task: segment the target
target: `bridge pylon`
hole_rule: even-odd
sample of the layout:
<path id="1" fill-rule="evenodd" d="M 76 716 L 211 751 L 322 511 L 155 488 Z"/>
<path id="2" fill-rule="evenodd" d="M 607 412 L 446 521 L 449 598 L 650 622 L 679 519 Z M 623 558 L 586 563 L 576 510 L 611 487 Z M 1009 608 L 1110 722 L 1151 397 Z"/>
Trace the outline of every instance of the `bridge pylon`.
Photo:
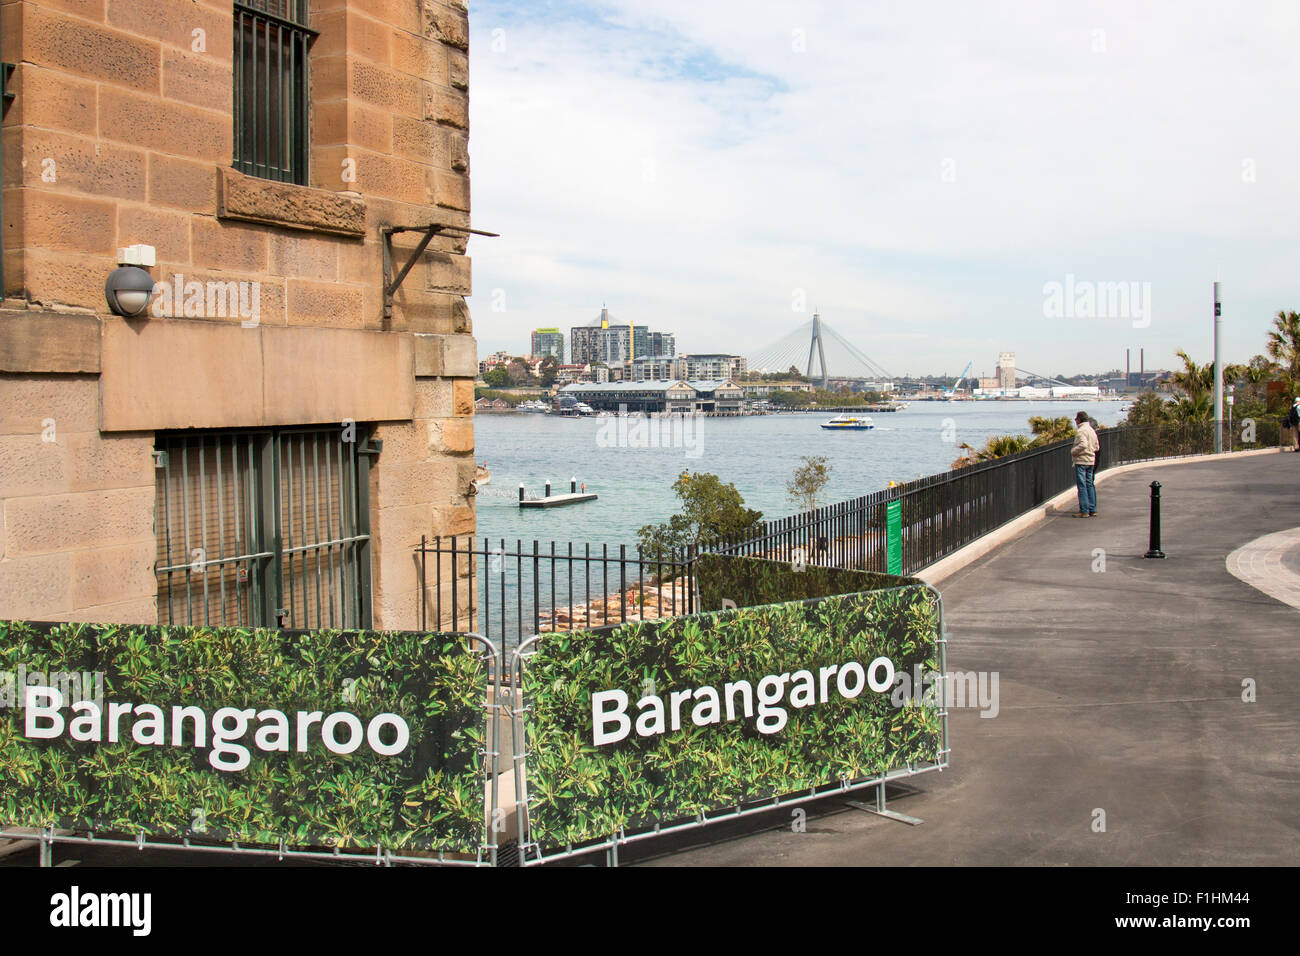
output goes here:
<path id="1" fill-rule="evenodd" d="M 819 312 L 814 312 L 811 338 L 807 368 L 806 377 L 812 379 L 814 351 L 819 360 L 821 375 L 821 388 L 828 389 L 828 372 L 825 359 L 823 341 L 821 333 L 821 322 Z"/>

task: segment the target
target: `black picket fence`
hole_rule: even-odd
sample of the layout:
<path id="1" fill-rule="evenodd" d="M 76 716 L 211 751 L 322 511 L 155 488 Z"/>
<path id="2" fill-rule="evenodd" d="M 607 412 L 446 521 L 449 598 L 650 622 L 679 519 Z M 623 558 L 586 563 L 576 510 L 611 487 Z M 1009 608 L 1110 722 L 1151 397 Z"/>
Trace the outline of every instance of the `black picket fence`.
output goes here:
<path id="1" fill-rule="evenodd" d="M 891 501 L 901 502 L 902 574 L 914 574 L 1075 485 L 1069 440 L 916 480 L 847 501 L 760 524 L 748 534 L 654 555 L 622 544 L 616 547 L 450 537 L 422 540 L 418 551 L 422 580 L 421 626 L 479 633 L 508 648 L 540 632 L 611 626 L 631 621 L 692 613 L 697 610 L 694 559 L 699 550 L 885 573 L 888 569 L 886 510 Z M 1106 428 L 1099 433 L 1098 470 L 1132 462 L 1212 453 L 1215 439 L 1214 422 Z M 1277 446 L 1284 436 L 1278 419 L 1223 425 L 1224 450 Z"/>
<path id="2" fill-rule="evenodd" d="M 692 571 L 694 552 L 677 548 L 664 555 L 648 556 L 638 548 L 548 543 L 462 537 L 423 538 L 418 551 L 422 578 L 421 627 L 481 633 L 500 646 L 512 647 L 531 636 L 545 631 L 599 628 L 637 620 L 691 614 L 696 610 Z"/>

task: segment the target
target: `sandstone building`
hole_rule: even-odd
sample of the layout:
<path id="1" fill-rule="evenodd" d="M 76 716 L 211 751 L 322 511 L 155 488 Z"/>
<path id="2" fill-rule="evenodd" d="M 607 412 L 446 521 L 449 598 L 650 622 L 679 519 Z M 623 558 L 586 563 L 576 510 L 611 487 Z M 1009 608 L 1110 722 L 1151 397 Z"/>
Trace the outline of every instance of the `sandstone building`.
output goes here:
<path id="1" fill-rule="evenodd" d="M 415 549 L 422 535 L 472 534 L 474 340 L 464 296 L 470 293 L 467 11 L 458 0 L 0 0 L 5 87 L 3 127 L 3 307 L 0 311 L 0 618 L 396 628 L 419 626 L 420 587 Z M 158 285 L 153 303 L 137 318 L 113 315 L 104 284 L 123 258 L 142 263 Z M 385 294 L 413 255 L 428 240 L 394 292 Z"/>

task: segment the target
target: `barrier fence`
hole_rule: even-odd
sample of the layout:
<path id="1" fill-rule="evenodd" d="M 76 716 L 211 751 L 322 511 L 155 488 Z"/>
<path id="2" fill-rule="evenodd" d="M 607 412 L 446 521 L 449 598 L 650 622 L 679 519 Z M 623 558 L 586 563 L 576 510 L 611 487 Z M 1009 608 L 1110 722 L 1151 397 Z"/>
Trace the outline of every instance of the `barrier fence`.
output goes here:
<path id="1" fill-rule="evenodd" d="M 497 650 L 478 637 L 414 632 L 330 631 L 0 622 L 0 835 L 12 838 L 71 841 L 336 858 L 372 853 L 378 862 L 491 863 L 495 847 L 484 817 L 485 765 L 497 751 L 489 685 Z"/>
<path id="2" fill-rule="evenodd" d="M 509 687 L 495 647 L 478 635 L 4 623 L 0 634 L 0 837 L 40 841 L 47 865 L 52 845 L 62 841 L 398 863 L 498 864 L 508 842 L 525 865 L 619 846 L 659 834 L 875 785 L 882 807 L 885 781 L 944 767 L 949 757 L 945 702 L 895 697 L 894 675 L 945 671 L 939 593 L 912 579 L 825 568 L 794 581 L 788 565 L 756 559 L 703 554 L 696 573 L 711 609 L 676 616 L 534 635 L 511 653 Z M 101 675 L 73 693 L 59 675 L 66 671 Z"/>
<path id="3" fill-rule="evenodd" d="M 516 747 L 514 785 L 523 865 L 604 849 L 615 855 L 620 845 L 827 796 L 876 786 L 882 811 L 885 781 L 944 768 L 949 758 L 946 699 L 900 693 L 896 674 L 943 674 L 947 668 L 939 592 L 913 579 L 839 570 L 804 577 L 784 563 L 717 555 L 700 556 L 701 593 L 730 608 L 597 630 L 537 635 L 512 655 L 513 684 L 520 690 L 513 716 Z M 815 596 L 789 601 L 792 589 Z"/>

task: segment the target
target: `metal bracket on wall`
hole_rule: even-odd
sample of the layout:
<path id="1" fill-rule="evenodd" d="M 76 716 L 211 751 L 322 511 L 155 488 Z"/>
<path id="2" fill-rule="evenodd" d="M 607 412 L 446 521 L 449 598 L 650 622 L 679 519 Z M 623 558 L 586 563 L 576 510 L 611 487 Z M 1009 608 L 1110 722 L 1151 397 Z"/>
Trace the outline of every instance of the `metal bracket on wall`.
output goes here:
<path id="1" fill-rule="evenodd" d="M 417 261 L 423 254 L 435 235 L 446 233 L 500 237 L 495 233 L 447 224 L 432 223 L 425 226 L 393 226 L 383 225 L 380 229 L 383 253 L 383 310 L 384 328 L 388 327 L 392 317 L 393 296 Z M 422 232 L 422 238 L 408 260 L 394 276 L 394 270 L 392 235 L 405 232 Z"/>

